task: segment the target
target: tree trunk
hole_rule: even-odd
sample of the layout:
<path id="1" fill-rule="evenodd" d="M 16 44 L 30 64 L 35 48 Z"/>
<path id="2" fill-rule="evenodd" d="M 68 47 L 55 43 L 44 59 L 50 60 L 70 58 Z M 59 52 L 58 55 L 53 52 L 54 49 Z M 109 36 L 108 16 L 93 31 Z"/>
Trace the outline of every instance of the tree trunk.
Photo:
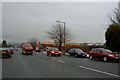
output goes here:
<path id="1" fill-rule="evenodd" d="M 61 51 L 61 46 L 62 44 L 60 39 L 59 44 L 59 51 Z"/>

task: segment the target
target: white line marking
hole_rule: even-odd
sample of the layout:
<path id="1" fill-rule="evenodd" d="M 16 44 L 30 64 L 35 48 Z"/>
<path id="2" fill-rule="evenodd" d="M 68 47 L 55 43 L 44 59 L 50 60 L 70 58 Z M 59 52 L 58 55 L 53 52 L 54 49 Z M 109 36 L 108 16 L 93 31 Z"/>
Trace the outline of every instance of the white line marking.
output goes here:
<path id="1" fill-rule="evenodd" d="M 113 74 L 107 72 L 101 71 L 95 69 L 89 68 L 82 66 L 79 65 L 80 68 L 82 68 L 90 70 L 101 73 L 113 76 L 118 77 L 120 77 L 119 75 Z"/>
<path id="2" fill-rule="evenodd" d="M 60 60 L 58 61 L 64 63 L 66 63 L 64 61 Z"/>

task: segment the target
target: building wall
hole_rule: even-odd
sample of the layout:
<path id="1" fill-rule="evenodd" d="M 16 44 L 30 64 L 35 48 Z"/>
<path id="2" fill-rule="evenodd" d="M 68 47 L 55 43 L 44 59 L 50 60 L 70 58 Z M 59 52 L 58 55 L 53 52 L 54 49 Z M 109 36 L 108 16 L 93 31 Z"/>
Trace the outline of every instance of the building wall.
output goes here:
<path id="1" fill-rule="evenodd" d="M 83 50 L 84 52 L 89 53 L 89 51 L 93 48 L 98 47 L 102 47 L 104 46 L 94 45 L 96 44 L 92 45 L 84 44 L 80 45 L 79 43 L 77 44 L 78 43 L 73 44 L 75 43 L 70 43 L 65 45 L 66 51 L 67 52 L 72 48 L 79 48 Z M 40 45 L 44 45 L 40 48 L 43 49 L 44 49 L 48 47 L 54 47 L 58 48 L 60 47 L 53 44 L 55 43 L 43 43 Z M 62 44 L 61 51 L 64 51 L 64 46 Z"/>

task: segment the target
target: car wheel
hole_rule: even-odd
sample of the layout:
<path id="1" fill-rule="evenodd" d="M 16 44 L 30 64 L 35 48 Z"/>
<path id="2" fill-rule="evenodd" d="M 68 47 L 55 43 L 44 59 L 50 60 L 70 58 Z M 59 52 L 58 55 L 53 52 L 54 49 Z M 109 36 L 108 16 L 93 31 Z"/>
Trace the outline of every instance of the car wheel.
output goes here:
<path id="1" fill-rule="evenodd" d="M 106 62 L 107 61 L 107 57 L 103 57 L 103 61 Z"/>
<path id="2" fill-rule="evenodd" d="M 24 55 L 23 51 L 22 54 Z"/>
<path id="3" fill-rule="evenodd" d="M 70 57 L 71 57 L 71 54 L 67 55 Z"/>
<path id="4" fill-rule="evenodd" d="M 46 55 L 49 56 L 49 54 Z"/>
<path id="5" fill-rule="evenodd" d="M 89 57 L 92 61 L 93 60 L 93 56 L 90 55 Z"/>
<path id="6" fill-rule="evenodd" d="M 76 59 L 78 56 L 78 54 L 75 54 Z"/>
<path id="7" fill-rule="evenodd" d="M 59 58 L 61 55 L 60 53 Z"/>
<path id="8" fill-rule="evenodd" d="M 52 54 L 48 54 L 51 56 L 52 56 Z"/>

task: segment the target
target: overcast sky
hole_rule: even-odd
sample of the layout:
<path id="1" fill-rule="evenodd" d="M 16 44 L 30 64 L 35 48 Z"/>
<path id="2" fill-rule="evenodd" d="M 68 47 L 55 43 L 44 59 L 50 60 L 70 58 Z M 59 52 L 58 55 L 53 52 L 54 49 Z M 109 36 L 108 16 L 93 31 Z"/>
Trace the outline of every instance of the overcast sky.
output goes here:
<path id="1" fill-rule="evenodd" d="M 118 7 L 118 3 L 116 2 L 3 2 L 2 5 L 2 39 L 6 39 L 10 41 L 27 41 L 32 38 L 37 38 L 37 39 L 42 42 L 51 40 L 47 37 L 46 30 L 47 32 L 50 28 L 51 30 L 52 25 L 56 24 L 56 20 L 58 20 L 66 22 L 66 26 L 69 30 L 72 35 L 72 42 L 101 42 L 101 43 L 105 42 L 105 37 L 104 37 L 106 29 L 107 28 L 109 23 L 110 23 L 108 15 L 110 14 L 108 13 L 112 14 L 112 10 L 116 7 Z"/>

